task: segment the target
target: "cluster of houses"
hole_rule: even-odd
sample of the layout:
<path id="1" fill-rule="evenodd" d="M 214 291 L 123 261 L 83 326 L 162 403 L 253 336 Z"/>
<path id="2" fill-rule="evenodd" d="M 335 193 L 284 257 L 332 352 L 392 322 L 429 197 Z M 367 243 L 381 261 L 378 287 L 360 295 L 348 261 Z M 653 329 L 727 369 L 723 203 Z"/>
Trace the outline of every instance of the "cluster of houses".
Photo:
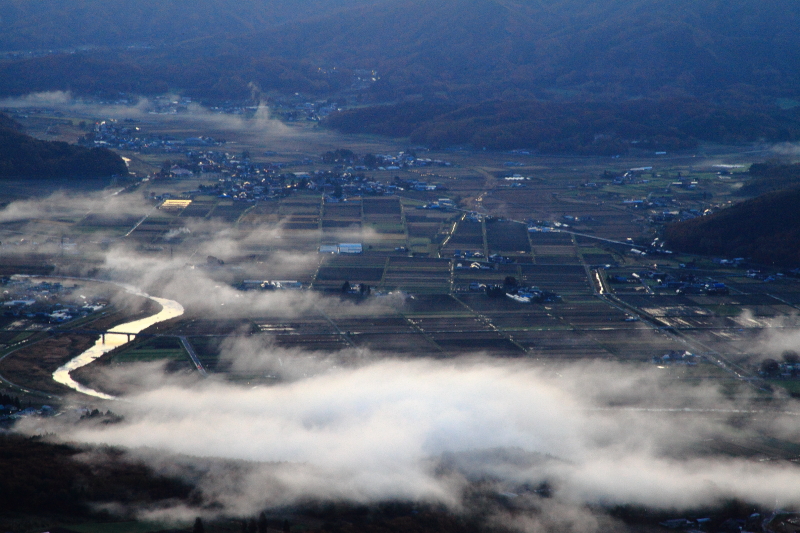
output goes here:
<path id="1" fill-rule="evenodd" d="M 492 270 L 493 266 L 488 263 L 476 261 L 470 262 L 457 262 L 454 268 L 458 270 L 469 270 L 467 269 L 476 270 Z"/>
<path id="2" fill-rule="evenodd" d="M 296 280 L 244 280 L 238 288 L 243 291 L 256 290 L 264 291 L 287 290 L 302 290 L 304 287 L 302 283 Z"/>
<path id="3" fill-rule="evenodd" d="M 193 152 L 188 164 L 172 166 L 169 170 L 169 176 L 190 176 L 196 173 L 216 173 L 222 176 L 215 183 L 200 185 L 197 189 L 183 192 L 182 197 L 193 198 L 198 195 L 209 195 L 243 201 L 256 201 L 273 199 L 288 196 L 297 191 L 305 190 L 322 193 L 326 202 L 335 203 L 354 197 L 392 195 L 404 188 L 396 183 L 385 183 L 370 178 L 362 174 L 345 171 L 323 170 L 308 172 L 280 172 L 277 167 L 267 164 L 253 163 L 249 160 L 217 152 Z M 414 181 L 415 190 L 438 190 L 440 186 Z M 455 207 L 450 199 L 440 199 L 436 204 L 436 209 L 447 209 Z"/>
<path id="4" fill-rule="evenodd" d="M 470 290 L 477 290 L 482 287 L 489 298 L 501 298 L 505 297 L 520 303 L 526 303 L 555 302 L 562 298 L 554 292 L 546 290 L 542 290 L 537 287 L 526 286 L 522 285 L 512 276 L 507 276 L 502 285 L 492 284 L 470 284 Z"/>
<path id="5" fill-rule="evenodd" d="M 80 144 L 93 147 L 103 147 L 145 153 L 181 154 L 185 151 L 187 146 L 221 146 L 225 141 L 207 137 L 194 137 L 179 139 L 170 135 L 147 135 L 136 125 L 136 121 L 132 119 L 126 119 L 121 122 L 113 119 L 96 122 L 93 130 L 81 138 Z"/>
<path id="6" fill-rule="evenodd" d="M 506 285 L 502 286 L 497 285 L 486 287 L 487 296 L 496 296 L 500 290 L 508 298 L 520 303 L 545 303 L 558 301 L 561 297 L 557 294 L 551 291 L 546 290 L 542 290 L 537 287 L 517 286 L 510 287 Z"/>
<path id="7" fill-rule="evenodd" d="M 337 244 L 322 244 L 319 248 L 319 253 L 324 254 L 336 254 L 355 255 L 363 253 L 363 243 L 339 243 Z M 395 251 L 401 251 L 400 249 Z"/>
<path id="8" fill-rule="evenodd" d="M 680 351 L 672 350 L 665 354 L 660 356 L 653 356 L 652 362 L 657 365 L 673 365 L 677 364 L 682 365 L 696 366 L 700 360 L 699 356 L 687 351 Z"/>
<path id="9" fill-rule="evenodd" d="M 464 251 L 456 249 L 453 254 L 453 257 L 457 259 L 480 259 L 484 258 L 484 254 L 479 251 Z"/>
<path id="10" fill-rule="evenodd" d="M 678 275 L 650 270 L 646 271 L 634 272 L 629 275 L 617 274 L 609 274 L 607 278 L 608 282 L 613 284 L 636 283 L 641 283 L 645 280 L 651 280 L 657 283 L 649 285 L 651 289 L 655 291 L 673 290 L 678 294 L 728 295 L 730 291 L 729 287 L 723 283 L 710 279 L 700 278 L 688 272 L 683 272 Z"/>
<path id="11" fill-rule="evenodd" d="M 328 116 L 332 113 L 340 109 L 337 103 L 330 100 L 307 101 L 303 100 L 297 101 L 289 101 L 282 99 L 273 103 L 270 107 L 270 112 L 271 116 L 290 122 L 303 121 L 307 121 L 318 122 Z"/>
<path id="12" fill-rule="evenodd" d="M 0 405 L 0 426 L 7 426 L 20 419 L 33 416 L 46 417 L 52 416 L 56 414 L 56 412 L 50 405 L 42 405 L 40 408 L 32 407 L 21 408 L 14 405 Z"/>
<path id="13" fill-rule="evenodd" d="M 93 300 L 88 300 L 79 296 L 75 298 L 73 293 L 79 286 L 66 287 L 58 282 L 37 282 L 28 278 L 14 276 L 10 278 L 0 278 L 0 287 L 2 291 L 1 307 L 3 316 L 10 318 L 21 318 L 40 323 L 59 324 L 99 311 L 107 305 L 105 301 Z"/>
<path id="14" fill-rule="evenodd" d="M 429 209 L 446 211 L 455 209 L 456 207 L 454 203 L 451 199 L 447 198 L 440 198 L 437 200 L 421 206 L 417 208 L 422 209 Z"/>
<path id="15" fill-rule="evenodd" d="M 402 151 L 395 154 L 368 154 L 359 156 L 349 150 L 339 150 L 322 154 L 322 163 L 336 164 L 335 168 L 350 171 L 362 171 L 371 170 L 388 171 L 404 169 L 435 166 L 442 167 L 449 167 L 453 164 L 446 160 L 418 157 L 416 150 Z M 409 189 L 413 189 L 413 182 L 404 185 Z"/>

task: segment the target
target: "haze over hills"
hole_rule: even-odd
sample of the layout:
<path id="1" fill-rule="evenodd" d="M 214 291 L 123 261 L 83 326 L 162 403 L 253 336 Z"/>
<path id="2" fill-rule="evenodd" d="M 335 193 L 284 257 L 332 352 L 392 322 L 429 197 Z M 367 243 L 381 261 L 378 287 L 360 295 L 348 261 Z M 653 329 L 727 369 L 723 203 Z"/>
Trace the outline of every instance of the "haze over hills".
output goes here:
<path id="1" fill-rule="evenodd" d="M 800 51 L 794 44 L 800 20 L 790 0 L 765 3 L 751 0 L 691 2 L 684 0 L 657 1 L 651 0 L 593 2 L 570 0 L 555 2 L 483 0 L 449 0 L 432 3 L 416 0 L 386 0 L 377 2 L 317 0 L 162 2 L 92 1 L 66 4 L 52 0 L 36 3 L 6 0 L 0 4 L 0 50 L 141 44 L 158 45 L 181 44 L 170 54 L 195 54 L 261 56 L 311 62 L 322 68 L 375 68 L 382 78 L 373 90 L 378 100 L 400 95 L 446 93 L 450 98 L 571 97 L 570 90 L 607 98 L 635 96 L 745 92 L 745 85 L 767 90 L 771 96 L 796 93 Z"/>
<path id="2" fill-rule="evenodd" d="M 7 0 L 0 2 L 0 50 L 59 49 L 61 54 L 8 54 L 0 63 L 0 96 L 19 95 L 41 91 L 68 90 L 77 95 L 161 94 L 172 90 L 207 102 L 262 100 L 266 96 L 303 94 L 311 98 L 335 98 L 339 103 L 402 104 L 394 108 L 379 108 L 332 120 L 329 125 L 342 131 L 412 137 L 412 141 L 438 146 L 464 144 L 498 149 L 529 148 L 545 151 L 608 154 L 623 153 L 633 146 L 672 150 L 701 142 L 788 141 L 800 139 L 800 49 L 795 45 L 800 19 L 790 0 L 767 3 L 750 0 L 691 2 L 684 0 L 585 1 L 444 0 L 434 3 L 417 0 L 309 0 L 165 2 L 90 1 L 65 4 L 50 0 L 36 4 Z M 366 71 L 372 79 L 356 89 L 355 74 Z M 576 133 L 575 125 L 590 125 Z"/>
<path id="3" fill-rule="evenodd" d="M 332 15 L 315 21 L 297 22 L 262 34 L 250 45 L 281 56 L 378 68 L 387 94 L 401 85 L 406 95 L 416 82 L 421 90 L 452 89 L 462 82 L 470 86 L 463 96 L 478 97 L 539 96 L 536 91 L 550 91 L 549 96 L 570 96 L 559 91 L 578 90 L 597 96 L 618 97 L 680 92 L 689 94 L 727 90 L 727 84 L 789 87 L 797 79 L 796 68 L 800 59 L 794 37 L 800 24 L 792 4 L 782 0 L 768 5 L 750 0 L 731 2 L 691 2 L 680 0 L 658 2 L 651 0 L 596 2 L 572 0 L 551 3 L 490 0 L 450 0 L 431 4 L 418 0 L 384 2 Z"/>
<path id="4" fill-rule="evenodd" d="M 291 20 L 302 19 L 361 3 L 363 0 L 242 0 L 175 0 L 159 1 L 153 0 L 123 1 L 83 0 L 76 2 L 63 2 L 56 0 L 44 0 L 33 2 L 22 0 L 3 0 L 0 4 L 0 50 L 5 51 L 74 48 L 93 46 L 125 47 L 136 44 L 153 46 L 197 38 L 255 31 Z"/>

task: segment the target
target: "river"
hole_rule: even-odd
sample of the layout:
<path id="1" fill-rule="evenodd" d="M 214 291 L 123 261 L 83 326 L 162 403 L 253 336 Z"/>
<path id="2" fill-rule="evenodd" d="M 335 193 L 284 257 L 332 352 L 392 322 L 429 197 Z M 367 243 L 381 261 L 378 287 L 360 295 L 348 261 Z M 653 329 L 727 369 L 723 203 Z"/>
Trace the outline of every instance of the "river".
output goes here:
<path id="1" fill-rule="evenodd" d="M 84 394 L 107 400 L 113 400 L 117 397 L 86 387 L 73 379 L 69 373 L 94 361 L 106 353 L 133 340 L 133 335 L 129 338 L 128 333 L 132 334 L 138 333 L 157 323 L 180 316 L 185 312 L 183 306 L 177 302 L 172 300 L 150 296 L 139 291 L 133 287 L 122 285 L 127 292 L 151 299 L 162 307 L 161 311 L 151 316 L 118 325 L 108 331 L 103 339 L 102 337 L 90 348 L 56 370 L 52 375 L 55 381 Z"/>

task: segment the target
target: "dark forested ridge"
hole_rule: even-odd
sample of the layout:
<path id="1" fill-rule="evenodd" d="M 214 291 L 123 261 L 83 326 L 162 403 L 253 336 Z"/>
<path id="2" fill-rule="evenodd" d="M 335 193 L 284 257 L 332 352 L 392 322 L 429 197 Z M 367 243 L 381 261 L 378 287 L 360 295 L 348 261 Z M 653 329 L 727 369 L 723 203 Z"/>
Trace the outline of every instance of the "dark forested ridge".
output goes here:
<path id="1" fill-rule="evenodd" d="M 79 2 L 0 0 L 0 50 L 39 49 L 43 38 L 51 49 L 105 46 L 125 47 L 134 42 L 153 47 L 138 50 L 178 66 L 187 58 L 214 57 L 221 54 L 302 61 L 324 69 L 376 68 L 380 78 L 373 88 L 373 98 L 384 101 L 410 95 L 445 94 L 462 102 L 489 99 L 563 98 L 579 94 L 613 98 L 638 96 L 701 95 L 752 97 L 767 91 L 772 97 L 798 94 L 800 47 L 796 46 L 800 15 L 793 0 L 762 2 L 755 0 L 609 0 L 602 2 L 559 0 L 545 3 L 532 0 L 407 0 L 339 1 L 327 0 L 157 1 L 91 0 Z"/>
<path id="2" fill-rule="evenodd" d="M 616 102 L 493 101 L 454 108 L 453 104 L 409 103 L 348 110 L 330 116 L 326 123 L 330 127 L 348 133 L 370 133 L 409 138 L 412 142 L 437 147 L 465 145 L 475 148 L 508 149 L 526 148 L 551 153 L 565 152 L 602 155 L 622 154 L 632 149 L 655 150 L 678 150 L 694 147 L 699 140 L 732 144 L 766 137 L 779 142 L 800 139 L 800 111 L 782 111 L 764 106 L 740 107 L 711 105 L 698 99 L 672 98 L 658 100 L 644 99 Z"/>
<path id="3" fill-rule="evenodd" d="M 746 183 L 738 192 L 741 196 L 755 196 L 769 192 L 788 188 L 800 186 L 800 164 L 789 164 L 772 161 L 768 161 L 763 163 L 757 163 L 750 166 L 749 173 L 752 179 Z"/>
<path id="4" fill-rule="evenodd" d="M 669 225 L 665 231 L 665 239 L 669 246 L 679 251 L 708 255 L 716 255 L 730 258 L 743 257 L 758 263 L 791 267 L 800 267 L 800 188 L 793 188 L 769 193 L 722 210 L 710 215 Z"/>
<path id="5" fill-rule="evenodd" d="M 206 101 L 258 99 L 269 93 L 303 94 L 313 98 L 353 97 L 355 71 L 375 71 L 374 82 L 355 91 L 361 104 L 400 103 L 400 107 L 361 111 L 330 121 L 340 130 L 409 136 L 427 144 L 469 144 L 496 148 L 531 147 L 544 150 L 607 153 L 623 151 L 632 140 L 643 147 L 678 148 L 700 141 L 798 140 L 797 124 L 800 107 L 800 11 L 793 0 L 703 0 L 608 0 L 601 2 L 581 0 L 439 0 L 241 0 L 160 1 L 90 0 L 79 2 L 0 0 L 0 50 L 34 50 L 45 46 L 62 52 L 50 54 L 7 54 L 0 61 L 0 96 L 66 89 L 80 95 L 153 94 L 175 91 Z M 574 122 L 588 123 L 591 133 L 576 133 Z"/>
<path id="6" fill-rule="evenodd" d="M 28 438 L 8 433 L 0 434 L 0 470 L 4 473 L 0 478 L 0 521 L 11 513 L 33 513 L 41 515 L 60 514 L 73 516 L 88 515 L 91 511 L 91 505 L 103 502 L 118 502 L 144 504 L 175 498 L 187 498 L 191 489 L 181 482 L 174 479 L 158 476 L 145 466 L 125 462 L 120 453 L 113 450 L 95 451 L 95 459 L 100 468 L 92 464 L 84 454 L 82 461 L 79 456 L 89 451 L 66 445 L 49 443 L 36 438 Z"/>
<path id="7" fill-rule="evenodd" d="M 8 51 L 77 48 L 89 46 L 150 46 L 208 37 L 217 38 L 259 30 L 293 20 L 304 19 L 359 4 L 366 0 L 138 0 L 82 0 L 78 2 L 65 2 L 61 0 L 0 0 L 0 51 Z"/>
<path id="8" fill-rule="evenodd" d="M 120 156 L 110 150 L 102 148 L 87 148 L 62 142 L 38 140 L 21 132 L 18 124 L 5 115 L 0 114 L 0 178 L 19 177 L 28 178 L 75 177 L 96 178 L 117 175 L 127 175 L 127 168 Z"/>

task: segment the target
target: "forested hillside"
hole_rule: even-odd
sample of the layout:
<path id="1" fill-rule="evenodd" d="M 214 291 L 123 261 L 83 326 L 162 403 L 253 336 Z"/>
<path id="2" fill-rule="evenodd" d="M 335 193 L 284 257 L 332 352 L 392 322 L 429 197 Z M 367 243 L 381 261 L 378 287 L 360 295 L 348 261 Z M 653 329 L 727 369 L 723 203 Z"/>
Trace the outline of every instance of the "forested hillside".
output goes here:
<path id="1" fill-rule="evenodd" d="M 126 47 L 130 45 L 148 45 L 153 46 L 200 38 L 221 38 L 232 35 L 257 31 L 293 20 L 303 20 L 336 10 L 361 4 L 367 0 L 88 0 L 64 2 L 63 0 L 0 0 L 0 51 L 9 51 L 74 48 L 89 46 Z"/>
<path id="2" fill-rule="evenodd" d="M 349 133 L 370 133 L 409 138 L 414 143 L 437 147 L 459 145 L 500 150 L 526 148 L 548 153 L 564 152 L 603 155 L 623 154 L 632 149 L 668 151 L 694 147 L 699 140 L 732 143 L 761 138 L 786 141 L 800 138 L 800 109 L 783 112 L 767 106 L 718 106 L 693 98 L 671 98 L 662 100 L 644 99 L 614 102 L 495 101 L 457 107 L 444 103 L 407 103 L 349 110 L 332 115 L 325 123 L 332 128 Z"/>
<path id="3" fill-rule="evenodd" d="M 80 2 L 0 0 L 0 50 L 39 50 L 45 45 L 59 53 L 7 54 L 0 61 L 0 97 L 38 91 L 69 90 L 78 95 L 154 94 L 175 91 L 209 102 L 258 100 L 268 95 L 301 93 L 311 98 L 334 98 L 371 104 L 401 104 L 342 116 L 329 124 L 341 130 L 408 136 L 428 145 L 466 144 L 496 148 L 531 147 L 549 151 L 617 153 L 633 142 L 641 146 L 674 149 L 702 141 L 796 140 L 800 103 L 800 11 L 793 0 L 708 0 L 701 2 L 686 0 L 555 0 L 547 3 L 536 0 L 243 0 L 159 1 L 87 0 Z M 357 89 L 354 80 L 358 71 L 374 72 L 374 81 Z M 574 120 L 587 125 L 587 131 L 576 132 Z"/>
<path id="4" fill-rule="evenodd" d="M 113 175 L 127 176 L 127 167 L 118 154 L 103 148 L 88 148 L 61 142 L 46 141 L 35 139 L 21 132 L 18 124 L 5 115 L 0 114 L 0 178 L 19 177 L 38 178 L 81 177 L 90 178 L 109 177 Z"/>
<path id="5" fill-rule="evenodd" d="M 788 164 L 775 161 L 766 161 L 768 162 L 754 164 L 750 166 L 749 173 L 752 179 L 745 184 L 738 192 L 741 196 L 755 196 L 769 192 L 793 187 L 800 186 L 800 164 Z"/>
<path id="6" fill-rule="evenodd" d="M 324 69 L 377 68 L 380 78 L 373 88 L 374 99 L 385 100 L 412 95 L 445 95 L 463 102 L 495 98 L 572 98 L 576 96 L 599 98 L 714 94 L 716 99 L 760 100 L 764 93 L 771 97 L 797 95 L 800 49 L 796 44 L 800 16 L 792 0 L 759 1 L 621 0 L 595 1 L 565 0 L 544 3 L 532 0 L 443 0 L 432 3 L 421 0 L 327 0 L 157 1 L 89 0 L 79 2 L 0 0 L 0 50 L 56 49 L 86 46 L 126 46 L 136 44 L 153 46 L 125 59 L 179 65 L 190 59 L 218 56 L 299 61 Z"/>
<path id="7" fill-rule="evenodd" d="M 669 246 L 678 251 L 707 255 L 714 255 L 731 258 L 742 257 L 763 264 L 797 268 L 800 264 L 800 189 L 794 188 L 769 193 L 706 216 L 673 224 L 666 228 L 665 239 Z"/>

